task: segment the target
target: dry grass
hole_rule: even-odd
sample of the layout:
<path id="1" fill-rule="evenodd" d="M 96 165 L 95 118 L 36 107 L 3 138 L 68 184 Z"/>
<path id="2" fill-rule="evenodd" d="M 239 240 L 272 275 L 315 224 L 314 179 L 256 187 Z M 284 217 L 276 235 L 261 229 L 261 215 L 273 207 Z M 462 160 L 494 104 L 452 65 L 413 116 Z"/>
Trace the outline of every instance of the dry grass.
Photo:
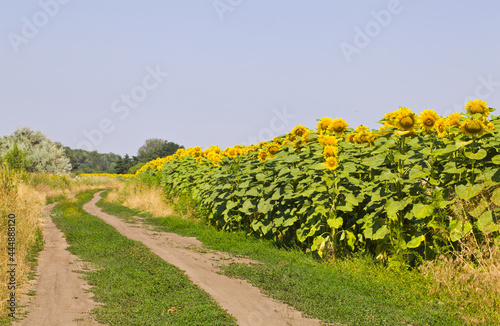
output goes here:
<path id="1" fill-rule="evenodd" d="M 133 182 L 128 182 L 119 185 L 109 193 L 106 199 L 109 202 L 118 202 L 125 206 L 133 209 L 137 209 L 151 213 L 155 217 L 163 217 L 171 215 L 173 212 L 172 206 L 167 203 L 160 187 L 150 187 L 146 185 Z"/>
<path id="2" fill-rule="evenodd" d="M 431 291 L 436 294 L 454 301 L 456 305 L 460 307 L 464 319 L 471 324 L 480 324 L 493 320 L 500 321 L 500 249 L 495 242 L 499 236 L 498 232 L 490 233 L 479 233 L 470 232 L 465 238 L 458 241 L 458 251 L 453 252 L 447 257 L 443 256 L 436 260 L 427 262 L 421 266 L 421 270 L 431 281 L 432 286 Z M 477 208 L 480 201 L 487 204 L 482 206 L 484 210 L 489 210 L 493 212 L 499 208 L 491 199 L 491 188 L 482 193 L 473 201 L 466 201 L 456 198 L 456 204 L 452 206 L 451 216 L 457 220 L 474 222 L 475 218 L 468 214 Z"/>
<path id="3" fill-rule="evenodd" d="M 19 288 L 27 283 L 27 277 L 31 267 L 27 263 L 26 258 L 28 251 L 35 243 L 36 232 L 45 202 L 45 196 L 37 191 L 29 185 L 19 181 L 15 177 L 10 177 L 6 174 L 2 174 L 0 184 L 0 244 L 3 250 L 0 250 L 0 317 L 6 316 L 9 312 L 7 309 L 7 300 L 11 291 L 8 287 L 10 275 L 6 273 L 9 269 L 9 257 L 7 249 L 8 243 L 8 228 L 7 217 L 10 213 L 15 215 L 15 256 L 16 286 L 16 297 L 20 294 Z"/>

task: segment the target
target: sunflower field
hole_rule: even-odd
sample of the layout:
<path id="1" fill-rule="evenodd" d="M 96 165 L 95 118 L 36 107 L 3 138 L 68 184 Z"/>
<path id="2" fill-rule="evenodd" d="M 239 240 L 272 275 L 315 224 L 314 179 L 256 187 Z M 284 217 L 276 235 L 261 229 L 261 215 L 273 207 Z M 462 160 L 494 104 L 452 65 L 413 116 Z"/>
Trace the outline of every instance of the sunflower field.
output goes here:
<path id="1" fill-rule="evenodd" d="M 432 110 L 426 110 L 418 115 L 403 107 L 384 116 L 380 130 L 370 130 L 363 125 L 352 130 L 342 118 L 332 119 L 327 117 L 320 119 L 316 131 L 299 125 L 290 132 L 267 142 L 246 146 L 237 145 L 223 150 L 215 146 L 203 150 L 199 147 L 178 150 L 176 154 L 149 162 L 136 172 L 139 181 L 160 183 L 168 196 L 190 195 L 207 214 L 209 223 L 227 231 L 241 230 L 288 244 L 297 244 L 322 256 L 333 253 L 368 252 L 378 259 L 394 265 L 414 264 L 460 248 L 465 238 L 473 236 L 481 243 L 500 246 L 500 190 L 498 186 L 500 182 L 500 118 L 490 115 L 494 110 L 481 100 L 472 100 L 467 103 L 466 112 L 442 117 Z"/>

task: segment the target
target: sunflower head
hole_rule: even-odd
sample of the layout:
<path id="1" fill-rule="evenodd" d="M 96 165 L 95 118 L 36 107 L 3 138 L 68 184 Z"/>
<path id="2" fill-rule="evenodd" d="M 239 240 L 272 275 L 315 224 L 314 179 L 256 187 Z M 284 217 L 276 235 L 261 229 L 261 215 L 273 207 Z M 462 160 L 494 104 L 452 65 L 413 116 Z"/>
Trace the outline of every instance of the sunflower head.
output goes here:
<path id="1" fill-rule="evenodd" d="M 326 168 L 330 170 L 335 170 L 337 168 L 338 164 L 337 158 L 335 157 L 330 157 L 326 159 L 325 164 Z"/>
<path id="2" fill-rule="evenodd" d="M 355 143 L 355 140 L 354 139 L 356 135 L 356 133 L 351 133 L 347 135 L 346 140 L 347 142 L 351 143 Z"/>
<path id="3" fill-rule="evenodd" d="M 323 155 L 325 159 L 332 157 L 338 157 L 338 153 L 339 151 L 338 147 L 334 146 L 327 146 L 324 148 Z"/>
<path id="4" fill-rule="evenodd" d="M 273 156 L 281 150 L 281 146 L 277 144 L 273 143 L 273 144 L 268 145 L 267 149 L 266 149 L 269 155 L 272 156 Z"/>
<path id="5" fill-rule="evenodd" d="M 238 149 L 234 147 L 230 148 L 229 148 L 225 150 L 225 155 L 230 158 L 235 158 L 238 154 Z"/>
<path id="6" fill-rule="evenodd" d="M 302 138 L 307 138 L 307 136 L 309 133 L 309 131 L 302 125 L 298 125 L 292 130 L 292 134 L 296 136 L 298 136 Z"/>
<path id="7" fill-rule="evenodd" d="M 465 135 L 473 136 L 477 136 L 483 134 L 487 128 L 481 119 L 467 119 L 461 124 L 460 129 Z"/>
<path id="8" fill-rule="evenodd" d="M 268 156 L 268 155 L 267 151 L 263 150 L 261 150 L 258 155 L 258 160 L 261 161 L 265 161 L 267 156 Z"/>
<path id="9" fill-rule="evenodd" d="M 451 114 L 446 118 L 447 124 L 448 126 L 453 127 L 460 127 L 461 124 L 460 119 L 462 116 L 462 114 L 460 113 L 456 113 L 456 112 Z"/>
<path id="10" fill-rule="evenodd" d="M 442 137 L 446 135 L 447 131 L 447 120 L 443 118 L 439 118 L 436 122 L 435 127 L 435 129 L 440 137 Z"/>
<path id="11" fill-rule="evenodd" d="M 482 100 L 477 99 L 473 100 L 470 100 L 465 107 L 467 114 L 472 115 L 479 113 L 480 114 L 484 117 L 487 117 L 490 112 L 489 108 L 487 107 L 487 103 Z"/>
<path id="12" fill-rule="evenodd" d="M 420 115 L 419 119 L 420 125 L 425 131 L 429 131 L 435 129 L 436 123 L 439 118 L 438 114 L 435 111 L 431 110 L 424 110 Z"/>
<path id="13" fill-rule="evenodd" d="M 321 134 L 325 132 L 330 129 L 333 121 L 332 119 L 328 117 L 323 117 L 325 118 L 320 119 L 318 124 L 317 126 L 317 130 L 318 134 Z"/>
<path id="14" fill-rule="evenodd" d="M 338 144 L 338 140 L 335 136 L 323 135 L 319 135 L 318 137 L 318 141 L 321 145 L 326 146 L 337 146 Z"/>
<path id="15" fill-rule="evenodd" d="M 330 129 L 332 132 L 333 133 L 338 136 L 343 136 L 348 126 L 348 125 L 345 120 L 344 120 L 341 118 L 337 118 L 332 121 Z"/>
<path id="16" fill-rule="evenodd" d="M 417 124 L 417 118 L 415 114 L 409 109 L 405 107 L 402 107 L 397 111 L 396 122 L 395 124 L 398 129 L 405 131 L 413 131 Z"/>

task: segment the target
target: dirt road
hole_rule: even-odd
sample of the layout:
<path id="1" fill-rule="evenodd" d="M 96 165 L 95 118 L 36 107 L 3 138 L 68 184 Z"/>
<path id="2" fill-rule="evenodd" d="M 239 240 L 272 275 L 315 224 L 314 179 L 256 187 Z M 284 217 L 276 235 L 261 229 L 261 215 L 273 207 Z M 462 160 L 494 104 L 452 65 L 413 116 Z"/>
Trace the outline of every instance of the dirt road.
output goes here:
<path id="1" fill-rule="evenodd" d="M 95 306 L 95 302 L 91 299 L 92 293 L 86 292 L 88 285 L 75 270 L 82 270 L 82 262 L 75 256 L 71 254 L 66 250 L 68 246 L 62 233 L 50 219 L 50 212 L 55 203 L 45 207 L 41 223 L 45 243 L 44 249 L 39 256 L 37 271 L 38 277 L 26 291 L 35 290 L 36 296 L 23 296 L 16 315 L 20 317 L 23 312 L 28 312 L 27 318 L 19 322 L 13 322 L 13 325 L 40 326 L 62 326 L 77 325 L 81 326 L 100 325 L 92 319 L 88 312 Z M 28 304 L 27 308 L 21 307 Z"/>
<path id="2" fill-rule="evenodd" d="M 280 326 L 301 325 L 299 326 L 320 325 L 319 320 L 303 318 L 301 313 L 284 304 L 270 298 L 262 294 L 259 289 L 245 281 L 237 279 L 233 279 L 217 273 L 217 264 L 239 261 L 228 254 L 204 250 L 200 242 L 194 238 L 182 237 L 174 233 L 155 232 L 123 221 L 116 217 L 102 212 L 100 208 L 95 205 L 100 198 L 99 194 L 95 194 L 93 200 L 84 205 L 84 209 L 91 214 L 100 218 L 112 226 L 123 235 L 131 239 L 142 242 L 156 254 L 167 262 L 178 267 L 185 272 L 192 281 L 209 294 L 225 309 L 236 318 L 240 326 Z M 248 260 L 238 260 L 247 264 Z"/>

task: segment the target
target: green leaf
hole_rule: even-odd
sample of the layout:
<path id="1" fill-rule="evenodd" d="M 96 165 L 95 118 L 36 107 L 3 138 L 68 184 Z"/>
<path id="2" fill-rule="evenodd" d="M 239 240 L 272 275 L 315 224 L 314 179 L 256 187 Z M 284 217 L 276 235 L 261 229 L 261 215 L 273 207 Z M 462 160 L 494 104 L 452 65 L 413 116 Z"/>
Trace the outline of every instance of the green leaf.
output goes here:
<path id="1" fill-rule="evenodd" d="M 419 247 L 424 240 L 425 240 L 425 236 L 423 235 L 419 235 L 421 236 L 416 236 L 412 237 L 412 239 L 406 244 L 407 248 L 415 248 Z"/>
<path id="2" fill-rule="evenodd" d="M 333 229 L 339 229 L 343 224 L 343 219 L 340 217 L 336 217 L 335 213 L 332 211 L 330 212 L 329 213 L 329 217 L 327 220 L 327 224 Z"/>
<path id="3" fill-rule="evenodd" d="M 251 214 L 253 211 L 255 207 L 251 200 L 247 199 L 243 204 L 241 208 L 240 207 L 240 211 L 246 214 Z"/>
<path id="4" fill-rule="evenodd" d="M 265 201 L 261 200 L 258 204 L 258 212 L 261 213 L 266 214 L 271 210 L 273 206 L 269 203 L 269 200 Z"/>
<path id="5" fill-rule="evenodd" d="M 481 148 L 475 153 L 470 152 L 466 151 L 465 154 L 466 157 L 473 160 L 480 160 L 484 159 L 487 155 L 487 151 Z"/>
<path id="6" fill-rule="evenodd" d="M 491 161 L 493 161 L 491 162 L 497 165 L 500 165 L 500 155 L 495 155 L 497 156 L 492 157 Z"/>
<path id="7" fill-rule="evenodd" d="M 455 191 L 456 193 L 459 197 L 460 198 L 464 200 L 469 200 L 477 195 L 483 190 L 484 186 L 479 184 L 475 184 L 477 185 L 459 185 L 455 187 Z"/>
<path id="8" fill-rule="evenodd" d="M 256 178 L 258 181 L 262 181 L 266 180 L 267 176 L 266 178 L 266 175 L 262 173 L 258 173 L 256 176 Z"/>
<path id="9" fill-rule="evenodd" d="M 413 215 L 416 219 L 421 219 L 432 216 L 432 215 L 434 211 L 434 207 L 431 205 L 425 205 L 421 203 L 416 203 L 413 207 L 412 211 Z"/>
<path id="10" fill-rule="evenodd" d="M 377 240 L 379 240 L 384 239 L 387 234 L 389 234 L 389 229 L 388 231 L 387 225 L 384 225 L 376 231 L 372 236 L 372 239 Z"/>
<path id="11" fill-rule="evenodd" d="M 480 231 L 486 233 L 490 233 L 498 231 L 500 228 L 500 226 L 496 224 L 493 220 L 492 216 L 491 211 L 487 211 L 482 214 L 482 215 L 477 221 L 477 226 Z"/>
<path id="12" fill-rule="evenodd" d="M 410 171 L 409 175 L 409 179 L 412 180 L 421 179 L 426 177 L 431 173 L 428 171 L 424 171 L 420 165 L 415 165 Z"/>
<path id="13" fill-rule="evenodd" d="M 453 242 L 457 241 L 461 239 L 468 233 L 472 230 L 472 224 L 468 222 L 464 223 L 463 221 L 453 220 L 449 224 L 448 228 L 450 232 L 450 240 Z"/>
<path id="14" fill-rule="evenodd" d="M 496 188 L 492 193 L 491 198 L 491 200 L 495 205 L 500 206 L 500 188 Z"/>
<path id="15" fill-rule="evenodd" d="M 362 162 L 362 164 L 366 165 L 372 168 L 375 168 L 383 164 L 385 161 L 387 154 L 383 153 L 376 156 L 365 159 Z"/>

